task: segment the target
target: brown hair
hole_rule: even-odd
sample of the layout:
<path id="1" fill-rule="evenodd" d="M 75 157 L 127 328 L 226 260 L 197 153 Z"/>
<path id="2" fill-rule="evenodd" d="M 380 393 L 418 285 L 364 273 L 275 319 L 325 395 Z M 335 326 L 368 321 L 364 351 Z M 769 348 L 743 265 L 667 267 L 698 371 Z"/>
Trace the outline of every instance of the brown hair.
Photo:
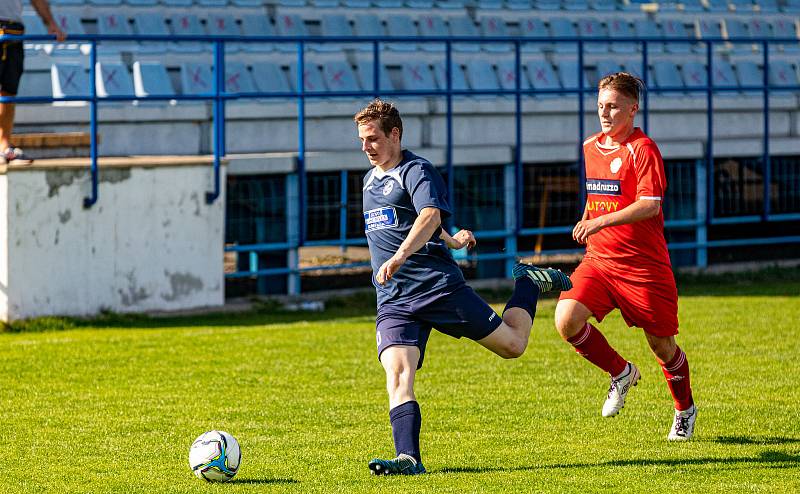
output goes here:
<path id="1" fill-rule="evenodd" d="M 400 137 L 402 137 L 403 128 L 401 118 L 398 110 L 392 103 L 383 101 L 376 98 L 354 116 L 354 121 L 358 124 L 365 124 L 369 122 L 377 120 L 379 126 L 385 135 L 389 136 L 393 128 L 398 128 L 400 133 Z"/>
<path id="2" fill-rule="evenodd" d="M 646 89 L 643 81 L 639 78 L 627 72 L 618 72 L 606 76 L 601 79 L 598 84 L 598 90 L 611 89 L 621 93 L 637 102 L 639 101 L 639 95 Z"/>

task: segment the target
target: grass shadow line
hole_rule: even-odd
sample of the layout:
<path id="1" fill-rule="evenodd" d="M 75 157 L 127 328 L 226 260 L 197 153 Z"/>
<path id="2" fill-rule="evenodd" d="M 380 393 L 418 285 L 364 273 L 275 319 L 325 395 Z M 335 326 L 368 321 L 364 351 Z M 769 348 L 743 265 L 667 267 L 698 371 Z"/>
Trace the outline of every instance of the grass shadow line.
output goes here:
<path id="1" fill-rule="evenodd" d="M 800 443 L 800 438 L 795 438 L 776 436 L 719 436 L 712 440 L 712 442 L 723 444 L 746 445 L 776 445 Z"/>
<path id="2" fill-rule="evenodd" d="M 233 484 L 255 484 L 259 485 L 272 484 L 297 484 L 301 483 L 296 479 L 274 478 L 245 478 L 243 479 L 236 479 L 231 482 Z"/>

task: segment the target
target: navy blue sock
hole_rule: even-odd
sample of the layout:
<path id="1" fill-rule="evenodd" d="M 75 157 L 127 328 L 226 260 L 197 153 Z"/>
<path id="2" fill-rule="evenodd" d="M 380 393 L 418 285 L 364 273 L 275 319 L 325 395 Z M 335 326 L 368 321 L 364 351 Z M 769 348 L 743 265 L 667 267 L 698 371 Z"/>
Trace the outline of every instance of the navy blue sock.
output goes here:
<path id="1" fill-rule="evenodd" d="M 523 308 L 531 317 L 532 321 L 534 320 L 536 311 L 536 306 L 539 294 L 539 288 L 535 285 L 531 279 L 526 276 L 516 280 L 514 290 L 502 313 L 513 307 Z"/>
<path id="2" fill-rule="evenodd" d="M 421 427 L 421 412 L 417 401 L 409 401 L 397 406 L 390 410 L 389 414 L 393 432 L 393 436 L 396 452 L 397 454 L 404 453 L 414 457 L 417 462 L 421 461 L 419 442 L 420 431 Z"/>

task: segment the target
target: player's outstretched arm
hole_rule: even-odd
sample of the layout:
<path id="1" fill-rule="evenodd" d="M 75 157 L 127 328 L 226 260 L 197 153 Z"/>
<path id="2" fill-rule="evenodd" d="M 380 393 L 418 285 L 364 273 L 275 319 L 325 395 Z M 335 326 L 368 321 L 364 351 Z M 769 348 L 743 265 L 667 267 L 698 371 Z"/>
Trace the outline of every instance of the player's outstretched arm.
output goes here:
<path id="1" fill-rule="evenodd" d="M 456 250 L 466 247 L 469 249 L 473 248 L 476 244 L 476 240 L 473 233 L 471 231 L 462 229 L 452 236 L 447 233 L 443 228 L 440 238 L 444 240 L 448 248 Z"/>
<path id="2" fill-rule="evenodd" d="M 592 219 L 585 219 L 579 222 L 573 229 L 573 237 L 579 244 L 585 244 L 589 236 L 607 227 L 634 223 L 640 221 L 651 218 L 659 214 L 661 207 L 661 201 L 650 199 L 640 199 L 620 210 Z"/>
<path id="3" fill-rule="evenodd" d="M 441 224 L 441 215 L 439 209 L 432 207 L 427 207 L 422 209 L 415 221 L 407 237 L 402 243 L 395 254 L 380 267 L 375 277 L 377 282 L 382 285 L 392 278 L 393 274 L 402 266 L 409 256 L 424 246 L 431 238 L 436 230 Z"/>

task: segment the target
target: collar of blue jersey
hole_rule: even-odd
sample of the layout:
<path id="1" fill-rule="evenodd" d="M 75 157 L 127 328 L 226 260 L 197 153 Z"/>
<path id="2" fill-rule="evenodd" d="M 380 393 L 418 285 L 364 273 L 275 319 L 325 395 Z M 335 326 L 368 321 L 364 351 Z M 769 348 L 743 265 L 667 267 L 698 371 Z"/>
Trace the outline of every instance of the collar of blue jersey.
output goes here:
<path id="1" fill-rule="evenodd" d="M 380 180 L 387 176 L 394 178 L 400 187 L 404 188 L 402 179 L 399 168 L 404 164 L 412 160 L 417 158 L 417 156 L 407 150 L 402 150 L 402 158 L 400 162 L 392 168 L 385 172 L 376 166 L 371 170 L 370 175 L 366 181 L 362 190 L 366 190 L 371 184 L 373 180 Z"/>

